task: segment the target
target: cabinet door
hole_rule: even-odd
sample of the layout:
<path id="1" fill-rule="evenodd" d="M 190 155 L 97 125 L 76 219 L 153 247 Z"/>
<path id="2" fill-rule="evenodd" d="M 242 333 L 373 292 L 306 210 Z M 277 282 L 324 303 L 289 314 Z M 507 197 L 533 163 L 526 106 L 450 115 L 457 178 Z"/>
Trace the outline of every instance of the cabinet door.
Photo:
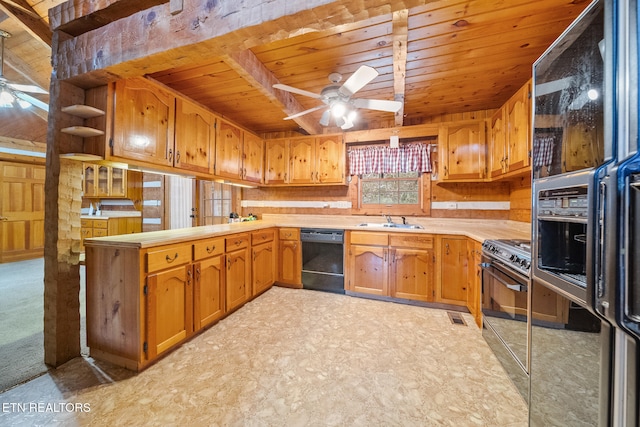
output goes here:
<path id="1" fill-rule="evenodd" d="M 96 165 L 92 164 L 83 164 L 84 171 L 84 175 L 83 192 L 83 197 L 92 197 L 96 196 L 97 192 L 96 171 Z"/>
<path id="2" fill-rule="evenodd" d="M 192 288 L 192 265 L 178 267 L 154 274 L 149 275 L 147 279 L 147 329 L 148 359 L 153 359 L 159 354 L 167 350 L 176 344 L 184 340 L 193 330 L 193 322 L 192 303 L 193 299 Z"/>
<path id="3" fill-rule="evenodd" d="M 244 304 L 251 296 L 251 285 L 250 281 L 251 273 L 251 263 L 249 257 L 249 248 L 246 248 L 227 253 L 226 258 L 227 265 L 226 274 L 226 303 L 227 311 L 230 311 Z"/>
<path id="4" fill-rule="evenodd" d="M 291 139 L 289 142 L 289 183 L 294 184 L 310 184 L 315 182 L 315 138 L 312 137 Z"/>
<path id="5" fill-rule="evenodd" d="M 160 165 L 173 165 L 168 155 L 169 150 L 174 148 L 174 139 L 175 100 L 174 96 L 142 78 L 133 78 L 116 82 L 114 127 L 112 152 L 114 156 L 138 160 Z"/>
<path id="6" fill-rule="evenodd" d="M 288 141 L 284 139 L 278 139 L 274 140 L 267 140 L 265 144 L 266 155 L 265 156 L 265 184 L 283 184 L 288 182 L 289 164 L 288 145 Z"/>
<path id="7" fill-rule="evenodd" d="M 242 130 L 225 121 L 219 120 L 218 125 L 216 144 L 215 174 L 221 177 L 240 179 L 242 175 Z"/>
<path id="8" fill-rule="evenodd" d="M 477 325 L 480 327 L 482 326 L 481 299 L 482 277 L 482 270 L 480 265 L 482 261 L 482 244 L 473 240 L 468 240 L 468 246 L 470 250 L 469 256 L 468 279 L 467 307 L 469 311 L 474 317 Z"/>
<path id="9" fill-rule="evenodd" d="M 264 140 L 254 135 L 244 131 L 243 142 L 243 165 L 242 172 L 243 180 L 254 183 L 263 183 L 263 168 L 264 146 Z"/>
<path id="10" fill-rule="evenodd" d="M 292 285 L 296 287 L 302 287 L 301 270 L 301 245 L 299 240 L 280 240 L 279 245 L 279 269 L 278 282 L 283 284 Z"/>
<path id="11" fill-rule="evenodd" d="M 392 265 L 390 283 L 392 297 L 424 301 L 433 301 L 435 269 L 435 253 L 433 249 L 429 250 L 421 250 L 400 248 L 392 249 L 391 257 Z"/>
<path id="12" fill-rule="evenodd" d="M 111 179 L 109 193 L 110 197 L 118 197 L 125 198 L 127 195 L 127 171 L 123 169 L 117 168 L 111 168 Z"/>
<path id="13" fill-rule="evenodd" d="M 261 293 L 273 285 L 275 281 L 276 269 L 276 254 L 274 250 L 274 241 L 261 244 L 253 247 L 252 250 L 252 275 L 253 279 L 252 294 L 256 295 Z"/>
<path id="14" fill-rule="evenodd" d="M 194 265 L 194 330 L 196 331 L 211 324 L 215 321 L 221 318 L 224 313 L 224 275 L 225 271 L 224 264 L 224 255 L 220 255 L 200 261 Z"/>
<path id="15" fill-rule="evenodd" d="M 177 98 L 176 103 L 175 138 L 175 151 L 171 156 L 175 166 L 187 170 L 205 173 L 211 173 L 213 170 L 213 148 L 215 145 L 215 118 L 209 111 L 183 99 Z"/>
<path id="16" fill-rule="evenodd" d="M 441 239 L 441 263 L 440 288 L 438 294 L 439 302 L 461 305 L 467 305 L 467 259 L 466 238 L 451 238 L 445 237 Z"/>
<path id="17" fill-rule="evenodd" d="M 531 129 L 530 123 L 531 119 L 530 115 L 531 97 L 530 83 L 526 83 L 507 103 L 508 137 L 508 155 L 507 162 L 509 171 L 513 171 L 519 169 L 529 166 L 529 153 L 531 149 L 530 131 Z"/>
<path id="18" fill-rule="evenodd" d="M 348 261 L 349 269 L 348 273 L 349 277 L 348 285 L 348 289 L 354 292 L 366 293 L 383 296 L 389 296 L 388 281 L 388 260 L 389 252 L 386 247 L 351 245 L 349 249 Z"/>
<path id="19" fill-rule="evenodd" d="M 316 144 L 316 172 L 315 181 L 318 183 L 345 183 L 345 147 L 340 134 L 334 136 L 318 137 Z"/>
<path id="20" fill-rule="evenodd" d="M 484 178 L 486 169 L 485 160 L 486 147 L 485 144 L 485 121 L 456 125 L 443 126 L 440 131 L 439 142 L 443 144 L 443 149 L 438 149 L 442 156 L 441 161 L 443 174 L 442 179 L 447 180 L 479 180 Z"/>
<path id="21" fill-rule="evenodd" d="M 96 168 L 97 185 L 96 188 L 96 196 L 101 197 L 108 197 L 110 194 L 110 187 L 111 171 L 108 166 L 101 165 L 97 165 Z"/>
<path id="22" fill-rule="evenodd" d="M 489 173 L 492 178 L 500 175 L 505 172 L 505 167 L 506 155 L 505 151 L 506 139 L 504 109 L 500 108 L 491 118 L 490 140 L 490 171 Z"/>

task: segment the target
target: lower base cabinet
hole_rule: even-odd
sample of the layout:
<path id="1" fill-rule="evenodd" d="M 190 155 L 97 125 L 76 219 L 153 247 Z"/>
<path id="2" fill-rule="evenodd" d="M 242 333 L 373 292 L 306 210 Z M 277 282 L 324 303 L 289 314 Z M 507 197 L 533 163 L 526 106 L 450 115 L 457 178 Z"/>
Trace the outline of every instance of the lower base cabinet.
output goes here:
<path id="1" fill-rule="evenodd" d="M 277 253 L 275 247 L 275 229 L 261 231 L 252 233 L 251 237 L 252 241 L 252 296 L 256 296 L 270 288 L 276 280 L 277 264 Z"/>
<path id="2" fill-rule="evenodd" d="M 440 265 L 440 269 L 439 273 L 440 277 L 438 281 L 439 285 L 436 292 L 436 302 L 448 304 L 466 306 L 468 295 L 468 270 L 467 247 L 467 238 L 463 236 L 437 236 Z"/>
<path id="3" fill-rule="evenodd" d="M 226 238 L 226 305 L 227 311 L 231 311 L 241 306 L 251 298 L 251 273 L 250 250 L 250 235 L 247 233 Z"/>
<path id="4" fill-rule="evenodd" d="M 193 267 L 194 281 L 194 331 L 198 331 L 220 319 L 225 313 L 225 283 L 224 238 L 213 238 L 194 243 L 193 251 L 195 263 Z"/>
<path id="5" fill-rule="evenodd" d="M 296 228 L 279 228 L 278 259 L 279 266 L 277 282 L 281 285 L 296 288 L 302 288 L 302 250 L 300 238 L 300 229 Z"/>

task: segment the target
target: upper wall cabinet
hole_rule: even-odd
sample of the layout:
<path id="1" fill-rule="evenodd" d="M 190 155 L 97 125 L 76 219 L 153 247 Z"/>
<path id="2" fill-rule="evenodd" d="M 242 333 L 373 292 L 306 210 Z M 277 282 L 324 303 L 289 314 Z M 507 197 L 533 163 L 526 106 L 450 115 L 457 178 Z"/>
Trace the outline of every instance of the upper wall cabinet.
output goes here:
<path id="1" fill-rule="evenodd" d="M 345 184 L 345 146 L 341 134 L 335 135 L 298 137 L 287 139 L 275 139 L 266 141 L 265 176 L 265 184 L 274 185 L 281 185 L 285 184 L 294 185 Z"/>
<path id="2" fill-rule="evenodd" d="M 169 159 L 169 150 L 174 148 L 174 139 L 175 96 L 142 78 L 133 78 L 117 81 L 115 85 L 115 111 L 113 125 L 112 155 L 117 157 L 136 160 L 154 164 L 169 166 L 173 165 L 173 159 Z"/>
<path id="3" fill-rule="evenodd" d="M 261 138 L 244 131 L 231 123 L 223 120 L 218 120 L 215 156 L 215 175 L 234 180 L 240 180 L 253 183 L 262 183 L 263 177 L 263 168 L 264 142 Z"/>
<path id="4" fill-rule="evenodd" d="M 215 147 L 215 117 L 211 112 L 193 103 L 183 99 L 176 98 L 175 127 L 175 147 L 169 148 L 169 156 L 173 161 L 173 165 L 182 169 L 205 173 L 213 173 L 213 147 Z"/>
<path id="5" fill-rule="evenodd" d="M 441 126 L 438 140 L 441 172 L 439 180 L 444 181 L 473 181 L 484 180 L 486 176 L 486 165 L 485 120 L 479 121 L 452 123 Z"/>
<path id="6" fill-rule="evenodd" d="M 490 178 L 495 179 L 517 172 L 527 171 L 530 165 L 531 139 L 530 135 L 531 129 L 531 82 L 529 81 L 504 104 L 494 115 L 491 120 L 489 147 L 491 154 Z"/>

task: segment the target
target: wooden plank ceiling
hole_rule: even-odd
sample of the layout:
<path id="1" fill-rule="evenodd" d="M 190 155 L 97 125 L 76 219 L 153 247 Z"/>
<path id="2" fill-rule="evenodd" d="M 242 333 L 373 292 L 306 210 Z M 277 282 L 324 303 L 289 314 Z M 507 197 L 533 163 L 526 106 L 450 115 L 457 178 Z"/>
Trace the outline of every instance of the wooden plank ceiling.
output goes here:
<path id="1" fill-rule="evenodd" d="M 321 105 L 319 100 L 295 94 L 293 106 L 284 104 L 270 84 L 278 82 L 318 94 L 329 83 L 328 75 L 335 72 L 342 74 L 344 81 L 363 64 L 373 67 L 381 74 L 353 97 L 405 101 L 399 118 L 392 113 L 360 109 L 356 129 L 418 124 L 442 114 L 476 111 L 497 108 L 530 78 L 532 64 L 586 6 L 589 1 L 547 0 L 515 0 L 495 2 L 464 0 L 444 0 L 411 9 L 403 16 L 399 13 L 385 15 L 319 32 L 300 29 L 300 35 L 253 48 L 249 51 L 208 58 L 200 63 L 153 73 L 152 77 L 254 131 L 265 134 L 298 131 L 305 133 L 322 133 L 322 127 L 318 125 L 323 109 L 303 116 L 298 120 L 282 120 L 288 115 Z"/>
<path id="2" fill-rule="evenodd" d="M 589 0 L 504 0 L 491 2 L 479 0 L 443 0 L 428 3 L 423 6 L 336 26 L 328 30 L 318 31 L 302 28 L 287 38 L 243 51 L 232 51 L 183 66 L 154 72 L 150 76 L 243 126 L 260 134 L 319 133 L 327 130 L 318 124 L 323 109 L 293 120 L 282 120 L 286 116 L 321 105 L 319 100 L 274 89 L 272 84 L 281 83 L 318 94 L 329 83 L 328 74 L 341 73 L 343 82 L 362 65 L 374 67 L 380 74 L 353 97 L 403 101 L 403 107 L 399 114 L 361 109 L 354 130 L 423 123 L 443 114 L 467 112 L 498 108 L 530 77 L 533 62 L 588 4 Z M 47 90 L 51 71 L 51 51 L 47 43 L 48 9 L 65 2 L 61 0 L 0 0 L 0 28 L 12 32 L 13 36 L 6 43 L 5 75 L 13 83 L 38 84 Z M 119 18 L 117 6 L 135 4 L 127 0 L 113 2 L 99 19 L 75 20 L 88 27 L 58 27 L 74 35 L 108 24 L 100 21 Z M 19 121 L 6 122 L 0 114 L 0 136 L 11 136 L 11 127 Z M 164 3 L 162 0 L 145 0 L 136 3 L 147 5 Z M 12 133 L 28 139 L 23 128 Z M 30 21 L 16 4 L 29 10 Z M 22 123 L 31 123 L 32 115 Z M 33 134 L 43 135 L 41 129 Z"/>

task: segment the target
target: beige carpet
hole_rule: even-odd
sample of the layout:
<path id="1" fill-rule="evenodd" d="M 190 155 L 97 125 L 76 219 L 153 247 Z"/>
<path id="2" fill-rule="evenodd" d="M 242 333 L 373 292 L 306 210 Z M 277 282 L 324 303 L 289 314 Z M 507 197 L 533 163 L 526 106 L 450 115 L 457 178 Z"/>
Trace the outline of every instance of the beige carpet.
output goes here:
<path id="1" fill-rule="evenodd" d="M 525 404 L 484 341 L 470 315 L 462 314 L 469 326 L 452 324 L 446 311 L 363 299 L 314 291 L 274 288 L 175 351 L 147 370 L 137 375 L 91 359 L 77 358 L 60 368 L 0 395 L 0 403 L 13 405 L 11 411 L 0 413 L 0 425 L 25 424 L 96 425 L 327 426 L 527 426 Z M 22 411 L 18 404 L 37 401 L 42 406 Z M 48 403 L 64 409 L 56 413 L 46 411 Z"/>

